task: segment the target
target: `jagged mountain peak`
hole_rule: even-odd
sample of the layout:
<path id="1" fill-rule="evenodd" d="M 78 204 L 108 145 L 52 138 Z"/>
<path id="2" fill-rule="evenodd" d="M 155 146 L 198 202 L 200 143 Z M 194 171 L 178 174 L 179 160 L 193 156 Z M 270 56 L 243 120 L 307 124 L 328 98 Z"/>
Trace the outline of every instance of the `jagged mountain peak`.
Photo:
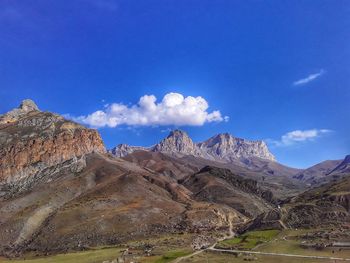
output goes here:
<path id="1" fill-rule="evenodd" d="M 235 159 L 248 158 L 253 157 L 257 157 L 268 160 L 275 161 L 275 158 L 269 150 L 265 142 L 260 140 L 254 141 L 246 140 L 241 138 L 237 138 L 228 133 L 224 133 L 222 134 L 218 134 L 201 143 L 198 144 L 199 148 L 212 156 L 216 156 L 227 161 L 232 161 Z"/>
<path id="2" fill-rule="evenodd" d="M 174 137 L 178 137 L 176 138 L 183 137 L 187 137 L 189 138 L 188 134 L 184 131 L 179 129 L 175 129 L 175 130 L 170 131 L 169 136 L 168 134 L 167 138 Z"/>
<path id="3" fill-rule="evenodd" d="M 159 143 L 154 146 L 152 150 L 155 151 L 165 152 L 177 154 L 178 153 L 189 155 L 198 155 L 198 151 L 196 145 L 188 135 L 187 133 L 181 130 L 174 130 L 170 132 L 168 136 Z"/>
<path id="4" fill-rule="evenodd" d="M 38 107 L 34 101 L 30 99 L 26 99 L 22 101 L 19 107 L 22 111 L 28 112 L 33 111 L 39 111 L 39 108 Z"/>
<path id="5" fill-rule="evenodd" d="M 136 146 L 131 146 L 127 144 L 120 144 L 118 145 L 109 151 L 112 154 L 118 157 L 123 157 L 138 150 L 142 150 L 146 151 L 150 149 L 146 147 Z"/>

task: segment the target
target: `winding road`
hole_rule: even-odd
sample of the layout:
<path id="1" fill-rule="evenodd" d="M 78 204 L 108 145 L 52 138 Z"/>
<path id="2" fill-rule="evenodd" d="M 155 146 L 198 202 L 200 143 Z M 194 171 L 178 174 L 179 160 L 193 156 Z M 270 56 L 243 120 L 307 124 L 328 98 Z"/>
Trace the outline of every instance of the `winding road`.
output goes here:
<path id="1" fill-rule="evenodd" d="M 333 260 L 346 261 L 350 261 L 350 258 L 331 257 L 325 256 L 320 256 L 304 255 L 294 254 L 278 253 L 268 252 L 264 252 L 245 250 L 237 250 L 219 249 L 215 248 L 216 244 L 221 241 L 227 239 L 232 238 L 234 235 L 233 231 L 230 228 L 230 233 L 229 235 L 219 239 L 211 246 L 207 248 L 202 249 L 195 252 L 186 256 L 180 257 L 173 261 L 173 263 L 178 263 L 182 261 L 183 260 L 190 258 L 203 252 L 207 250 L 207 251 L 220 252 L 238 254 L 236 253 L 250 254 L 265 255 L 274 256 L 278 256 L 291 257 L 300 258 L 321 259 Z"/>
<path id="2" fill-rule="evenodd" d="M 174 260 L 173 263 L 177 263 L 180 262 L 185 259 L 190 258 L 203 252 L 206 250 L 209 250 L 214 249 L 218 242 L 228 239 L 232 238 L 236 235 L 235 234 L 233 231 L 233 226 L 231 222 L 229 222 L 229 234 L 221 238 L 217 239 L 215 243 L 210 246 L 210 247 L 199 250 L 196 251 L 186 256 L 180 257 Z"/>
<path id="3" fill-rule="evenodd" d="M 234 250 L 218 249 L 210 247 L 206 250 L 216 251 L 219 252 L 232 253 L 255 254 L 264 255 L 281 256 L 290 257 L 305 258 L 320 259 L 339 260 L 346 261 L 350 261 L 350 258 L 329 257 L 327 256 L 316 256 L 306 255 L 290 254 L 280 253 L 266 252 L 250 251 L 238 250 Z"/>

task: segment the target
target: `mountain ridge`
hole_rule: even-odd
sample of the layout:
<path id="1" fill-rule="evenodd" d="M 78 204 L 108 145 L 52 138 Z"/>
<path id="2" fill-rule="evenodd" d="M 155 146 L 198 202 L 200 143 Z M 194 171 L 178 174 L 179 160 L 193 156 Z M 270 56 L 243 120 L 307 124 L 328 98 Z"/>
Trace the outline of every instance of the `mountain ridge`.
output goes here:
<path id="1" fill-rule="evenodd" d="M 120 144 L 109 151 L 117 157 L 123 157 L 135 151 L 140 150 L 158 152 L 164 152 L 173 155 L 189 155 L 201 157 L 205 159 L 226 162 L 228 163 L 234 161 L 243 161 L 250 158 L 255 157 L 275 162 L 277 160 L 269 150 L 265 142 L 261 140 L 253 141 L 235 137 L 228 133 L 217 134 L 202 142 L 194 143 L 185 131 L 176 129 L 170 132 L 168 136 L 153 146 L 149 147 L 132 146 L 124 144 Z"/>

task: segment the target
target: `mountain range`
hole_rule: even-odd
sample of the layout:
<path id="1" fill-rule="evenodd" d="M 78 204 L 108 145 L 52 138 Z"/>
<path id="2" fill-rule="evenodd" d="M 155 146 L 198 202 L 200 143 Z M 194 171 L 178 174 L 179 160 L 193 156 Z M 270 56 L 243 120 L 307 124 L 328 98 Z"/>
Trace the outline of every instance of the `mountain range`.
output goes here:
<path id="1" fill-rule="evenodd" d="M 216 135 L 203 142 L 198 143 L 194 143 L 186 132 L 179 130 L 173 130 L 165 139 L 153 146 L 149 147 L 143 147 L 131 146 L 124 144 L 120 144 L 111 150 L 111 153 L 118 157 L 123 157 L 135 151 L 140 150 L 166 153 L 177 156 L 191 155 L 214 161 L 228 162 L 233 162 L 240 161 L 244 163 L 246 159 L 253 157 L 264 159 L 271 161 L 275 161 L 275 158 L 268 148 L 265 142 L 261 141 L 251 141 L 239 138 L 236 138 L 227 133 Z"/>
<path id="2" fill-rule="evenodd" d="M 29 251 L 35 251 L 40 254 L 55 253 L 92 247 L 120 244 L 132 240 L 165 234 L 196 233 L 215 235 L 233 230 L 240 232 L 251 229 L 311 227 L 316 225 L 337 226 L 350 223 L 349 199 L 350 156 L 342 160 L 326 161 L 304 170 L 289 167 L 279 164 L 263 141 L 251 141 L 234 137 L 227 133 L 216 135 L 203 142 L 194 143 L 185 131 L 174 130 L 162 141 L 150 147 L 138 147 L 121 144 L 107 151 L 99 133 L 54 113 L 41 111 L 32 100 L 24 100 L 19 107 L 0 116 L 0 247 L 0 254 L 7 257 L 15 257 Z"/>

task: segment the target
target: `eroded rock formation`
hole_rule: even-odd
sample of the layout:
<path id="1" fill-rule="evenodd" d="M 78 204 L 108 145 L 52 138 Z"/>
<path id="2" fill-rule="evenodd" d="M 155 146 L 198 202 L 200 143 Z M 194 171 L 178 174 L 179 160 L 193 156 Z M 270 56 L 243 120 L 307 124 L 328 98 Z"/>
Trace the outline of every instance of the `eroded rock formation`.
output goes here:
<path id="1" fill-rule="evenodd" d="M 29 179 L 47 168 L 84 155 L 93 152 L 106 152 L 101 138 L 99 134 L 96 130 L 88 129 L 80 125 L 65 119 L 61 116 L 52 113 L 40 111 L 33 101 L 29 100 L 24 100 L 18 108 L 0 116 L 0 185 L 11 184 L 25 179 Z"/>

